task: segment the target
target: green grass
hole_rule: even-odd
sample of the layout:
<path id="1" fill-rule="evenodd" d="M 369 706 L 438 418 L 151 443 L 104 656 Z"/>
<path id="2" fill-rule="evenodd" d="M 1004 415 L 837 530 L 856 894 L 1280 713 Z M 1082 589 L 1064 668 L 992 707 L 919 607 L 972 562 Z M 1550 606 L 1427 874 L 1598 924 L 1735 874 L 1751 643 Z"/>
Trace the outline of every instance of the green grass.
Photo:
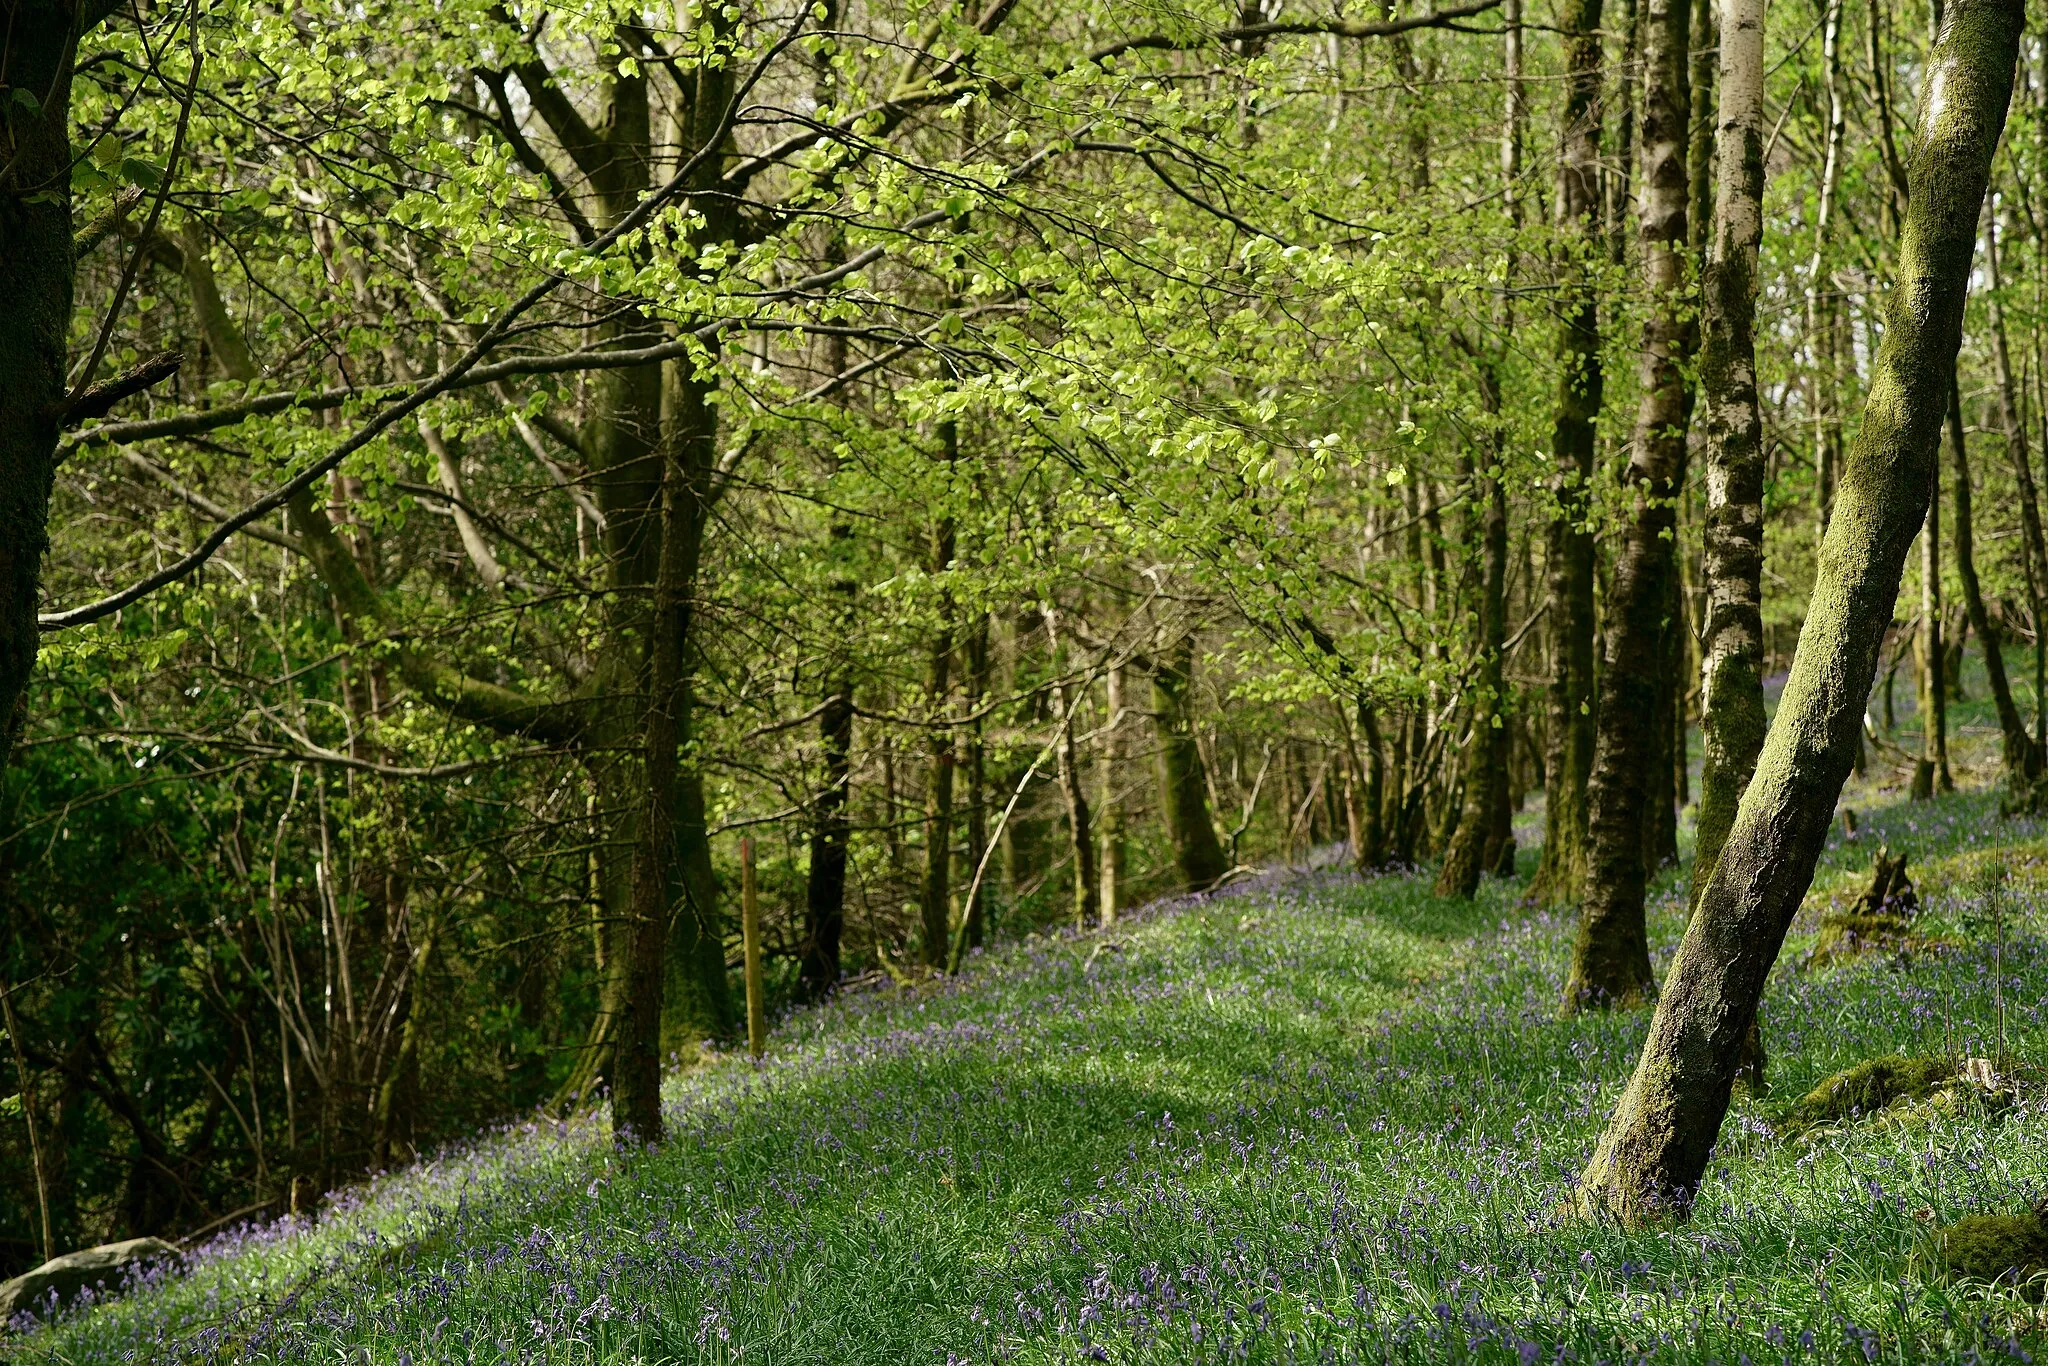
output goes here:
<path id="1" fill-rule="evenodd" d="M 674 1082 L 666 1145 L 616 1152 L 596 1120 L 520 1125 L 349 1194 L 312 1223 L 243 1234 L 202 1253 L 192 1270 L 1 1348 L 25 1361 L 189 1360 L 882 1363 L 1130 1361 L 1947 1361 L 2041 1350 L 2038 1310 L 2018 1293 L 1944 1283 L 1927 1260 L 1930 1228 L 1970 1213 L 2019 1210 L 2048 1187 L 2048 1109 L 2033 1099 L 1999 1117 L 1967 1109 L 1913 1126 L 1851 1125 L 1799 1146 L 1770 1137 L 1762 1118 L 1837 1070 L 1881 1053 L 1988 1054 L 1998 1047 L 1992 965 L 2004 975 L 2005 1049 L 2023 1061 L 2048 1062 L 2046 901 L 2017 881 L 2003 951 L 1974 939 L 1934 956 L 1871 958 L 1817 975 L 1795 971 L 1819 911 L 1803 912 L 1763 1008 L 1774 1096 L 1738 1102 L 1692 1220 L 1635 1233 L 1566 1219 L 1556 1212 L 1633 1062 L 1648 1017 L 1641 1012 L 1557 1020 L 1570 922 L 1513 904 L 1514 886 L 1492 883 L 1469 905 L 1435 899 L 1424 876 L 1290 876 L 1207 902 L 1164 907 L 1104 934 L 1037 939 L 984 954 L 961 983 L 861 995 L 781 1022 L 764 1065 L 730 1057 Z M 1830 843 L 1820 882 L 1863 868 L 1879 839 L 1909 851 L 1918 867 L 2043 838 L 2041 822 L 1999 820 L 1993 795 L 1969 792 L 1919 807 L 1872 805 L 1860 841 Z M 1651 920 L 1661 973 L 1679 930 L 1675 877 L 1666 875 Z M 1929 914 L 1962 931 L 1980 923 L 1963 880 L 1930 894 Z"/>

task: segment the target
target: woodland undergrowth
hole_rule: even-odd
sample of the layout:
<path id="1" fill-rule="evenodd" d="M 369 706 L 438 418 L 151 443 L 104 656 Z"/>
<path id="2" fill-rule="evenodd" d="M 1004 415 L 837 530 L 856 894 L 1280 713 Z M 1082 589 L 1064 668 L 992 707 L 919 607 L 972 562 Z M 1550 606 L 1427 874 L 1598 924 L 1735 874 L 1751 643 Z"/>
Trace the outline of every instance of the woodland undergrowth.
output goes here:
<path id="1" fill-rule="evenodd" d="M 1517 902 L 1519 884 L 1491 879 L 1469 904 L 1435 898 L 1426 872 L 1361 878 L 1339 867 L 1278 872 L 1210 896 L 1158 903 L 1104 931 L 1039 937 L 989 950 L 956 982 L 856 994 L 780 1020 L 765 1062 L 729 1054 L 671 1081 L 665 1145 L 619 1151 L 600 1115 L 517 1124 L 335 1197 L 317 1217 L 236 1231 L 195 1252 L 188 1269 L 0 1346 L 20 1362 L 174 1361 L 563 1362 L 1851 1361 L 2024 1360 L 2044 1348 L 2042 1312 L 2021 1293 L 1950 1283 L 1937 1272 L 1932 1230 L 1967 1213 L 2021 1209 L 2048 1190 L 2048 1097 L 1996 1114 L 1968 1108 L 1906 1124 L 1853 1122 L 1794 1144 L 1774 1138 L 1768 1120 L 1823 1077 L 1877 1054 L 2048 1056 L 2048 896 L 2022 873 L 2048 825 L 1999 818 L 1996 794 L 1976 790 L 1910 806 L 1865 785 L 1857 837 L 1835 835 L 1762 1009 L 1772 1092 L 1739 1099 L 1690 1221 L 1630 1232 L 1565 1218 L 1566 1194 L 1639 1051 L 1645 1012 L 1557 1018 L 1570 921 Z M 1940 946 L 1800 972 L 1831 887 L 1849 886 L 1878 843 L 1911 851 Z M 2001 847 L 2015 854 L 2003 944 L 1972 936 L 1974 868 Z M 1666 870 L 1651 919 L 1660 973 L 1682 928 L 1682 879 Z"/>

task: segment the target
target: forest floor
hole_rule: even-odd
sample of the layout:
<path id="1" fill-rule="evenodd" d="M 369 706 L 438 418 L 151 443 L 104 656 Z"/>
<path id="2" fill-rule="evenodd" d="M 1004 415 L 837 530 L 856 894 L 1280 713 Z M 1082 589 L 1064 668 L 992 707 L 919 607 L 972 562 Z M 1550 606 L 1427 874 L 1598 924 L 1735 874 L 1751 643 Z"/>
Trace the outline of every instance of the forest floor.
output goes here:
<path id="1" fill-rule="evenodd" d="M 1835 833 L 1762 1010 L 1773 1090 L 1739 1099 L 1690 1222 L 1635 1233 L 1571 1220 L 1558 1211 L 1636 1057 L 1646 1013 L 1557 1018 L 1572 924 L 1518 903 L 1518 884 L 1490 881 L 1470 904 L 1434 898 L 1426 874 L 1358 878 L 1342 870 L 1281 872 L 1211 897 L 1161 903 L 1099 933 L 1038 937 L 983 953 L 963 980 L 853 995 L 781 1021 L 764 1063 L 732 1056 L 675 1080 L 662 1147 L 617 1152 L 598 1118 L 518 1124 L 336 1198 L 316 1219 L 241 1231 L 196 1252 L 189 1271 L 0 1347 L 22 1361 L 616 1362 L 933 1363 L 1000 1361 L 1857 1361 L 2002 1359 L 2041 1349 L 2042 1311 L 2015 1293 L 1948 1283 L 1936 1273 L 1930 1230 L 1963 1214 L 2018 1209 L 2048 1188 L 2048 1102 L 1991 1115 L 1974 1106 L 1843 1124 L 1796 1145 L 1775 1137 L 1767 1121 L 1836 1069 L 1891 1052 L 2048 1058 L 2048 822 L 2003 819 L 1982 788 L 1909 806 L 1896 768 L 1878 766 L 1851 791 L 1861 838 Z M 1925 904 L 1917 931 L 1947 946 L 1801 972 L 1824 906 L 1850 897 L 1880 840 L 1907 853 Z M 1985 924 L 1975 879 L 1992 856 L 2011 869 L 2003 945 Z M 1667 871 L 1650 920 L 1660 976 L 1680 931 L 1680 880 Z M 1983 719 L 1961 708 L 1960 779 L 1982 781 Z"/>

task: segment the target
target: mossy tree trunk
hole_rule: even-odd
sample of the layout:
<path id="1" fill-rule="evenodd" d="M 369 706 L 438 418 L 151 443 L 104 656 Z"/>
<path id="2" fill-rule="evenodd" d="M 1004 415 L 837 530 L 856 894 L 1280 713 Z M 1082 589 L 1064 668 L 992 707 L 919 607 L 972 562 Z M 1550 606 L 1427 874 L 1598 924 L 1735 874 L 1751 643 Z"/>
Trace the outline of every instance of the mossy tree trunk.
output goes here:
<path id="1" fill-rule="evenodd" d="M 1689 0 L 1650 0 L 1645 17 L 1640 235 L 1648 308 L 1639 355 L 1641 397 L 1627 481 L 1635 506 L 1611 574 L 1594 765 L 1588 788 L 1589 860 L 1564 1008 L 1639 1002 L 1653 991 L 1643 918 L 1645 810 L 1650 799 L 1669 801 L 1670 786 L 1650 792 L 1655 728 L 1669 721 L 1656 707 L 1673 615 L 1675 501 L 1682 489 L 1692 392 L 1687 372 L 1696 334 L 1687 271 L 1687 177 Z"/>
<path id="2" fill-rule="evenodd" d="M 951 721 L 951 669 L 954 650 L 953 606 L 947 593 L 941 592 L 939 621 L 927 646 L 926 695 L 931 714 L 924 819 L 924 861 L 919 900 L 924 963 L 933 967 L 944 967 L 950 945 L 950 889 L 956 749 Z M 951 567 L 955 552 L 956 528 L 949 514 L 935 521 L 929 533 L 929 574 L 938 579 Z M 959 462 L 958 425 L 949 420 L 940 425 L 941 457 L 949 467 Z"/>
<path id="3" fill-rule="evenodd" d="M 1755 376 L 1754 322 L 1765 175 L 1761 131 L 1764 0 L 1722 0 L 1719 150 L 1712 236 L 1702 282 L 1702 341 L 1698 368 L 1704 432 L 1706 621 L 1703 633 L 1700 714 L 1704 753 L 1690 898 L 1695 906 L 1711 873 L 1761 749 L 1766 726 L 1762 679 L 1763 628 L 1761 614 L 1765 464 Z"/>
<path id="4" fill-rule="evenodd" d="M 1192 697 L 1195 664 L 1193 635 L 1186 635 L 1153 658 L 1153 703 L 1160 744 L 1161 792 L 1177 866 L 1184 889 L 1194 891 L 1209 890 L 1229 871 L 1229 865 L 1214 829 L 1209 807 L 1205 767 L 1194 732 Z"/>
<path id="5" fill-rule="evenodd" d="M 1125 728 L 1123 688 L 1124 668 L 1114 664 L 1105 674 L 1105 704 L 1107 713 L 1103 733 L 1096 752 L 1097 797 L 1096 832 L 1098 843 L 1099 909 L 1103 924 L 1113 923 L 1125 895 L 1126 852 L 1124 838 L 1124 816 L 1118 790 L 1126 757 L 1122 738 Z"/>
<path id="6" fill-rule="evenodd" d="M 1482 873 L 1498 864 L 1501 842 L 1496 833 L 1496 815 L 1507 807 L 1509 749 L 1503 659 L 1506 630 L 1505 591 L 1508 532 L 1505 490 L 1497 467 L 1475 474 L 1475 495 L 1483 509 L 1476 519 L 1481 557 L 1480 647 L 1473 687 L 1472 731 L 1466 754 L 1462 815 L 1449 841 L 1436 886 L 1437 895 L 1468 898 L 1476 891 Z M 1489 365 L 1481 383 L 1497 395 L 1498 386 Z"/>
<path id="7" fill-rule="evenodd" d="M 1557 345 L 1561 378 L 1551 437 L 1552 489 L 1558 511 L 1547 529 L 1548 609 L 1552 661 L 1548 697 L 1545 831 L 1541 860 L 1532 890 L 1543 901 L 1572 901 L 1583 887 L 1586 855 L 1586 792 L 1595 749 L 1595 549 L 1590 522 L 1589 492 L 1595 471 L 1595 423 L 1603 402 L 1600 317 L 1593 279 L 1601 229 L 1602 0 L 1568 0 L 1561 8 L 1567 67 L 1558 192 L 1559 226 L 1567 248 L 1559 265 L 1562 305 Z"/>
<path id="8" fill-rule="evenodd" d="M 986 612 L 979 614 L 966 642 L 965 663 L 968 708 L 976 714 L 966 737 L 966 774 L 968 787 L 966 806 L 968 859 L 962 874 L 970 888 L 962 913 L 961 944 L 964 949 L 980 948 L 985 937 L 986 878 L 977 883 L 974 873 L 988 845 L 988 790 L 983 720 L 978 714 L 990 688 L 990 628 Z"/>
<path id="9" fill-rule="evenodd" d="M 848 811 L 855 704 L 853 669 L 849 660 L 835 660 L 817 723 L 822 766 L 821 785 L 813 801 L 808 841 L 804 932 L 799 961 L 799 991 L 806 1000 L 819 1000 L 835 988 L 841 979 L 850 830 Z M 850 514 L 834 511 L 828 529 L 828 552 L 836 563 L 829 589 L 838 620 L 849 638 L 853 632 L 858 586 L 851 568 L 854 529 Z M 848 369 L 848 345 L 845 336 L 822 338 L 825 373 L 837 375 Z M 828 245 L 827 258 L 836 262 L 844 257 L 843 243 L 836 235 Z M 820 84 L 819 104 L 829 103 L 832 88 L 828 82 Z M 836 474 L 840 466 L 835 455 L 831 469 Z"/>
<path id="10" fill-rule="evenodd" d="M 1634 1222 L 1688 1207 L 1701 1182 L 1726 1110 L 1742 1044 L 1789 924 L 1809 886 L 1852 760 L 1886 625 L 1895 609 L 1905 557 L 1922 521 L 1960 337 L 1977 217 L 2008 106 L 2025 10 L 2019 0 L 1951 0 L 1921 88 L 1938 96 L 1923 100 L 1911 166 L 1910 197 L 1864 418 L 1847 462 L 1792 671 L 1754 777 L 1674 961 L 1635 1071 L 1577 1189 L 1582 1209 Z"/>
<path id="11" fill-rule="evenodd" d="M 649 1142 L 661 1137 L 660 1066 L 665 1052 L 692 1036 L 729 1034 L 735 1025 L 706 826 L 701 774 L 686 759 L 692 722 L 692 604 L 715 482 L 716 407 L 688 361 L 601 371 L 589 383 L 590 418 L 581 436 L 593 497 L 603 516 L 607 584 L 613 591 L 588 684 L 573 697 L 539 699 L 467 677 L 445 660 L 407 643 L 390 652 L 399 674 L 427 702 L 477 725 L 574 747 L 583 758 L 593 786 L 604 931 L 598 1010 L 582 1060 L 563 1090 L 584 1095 L 599 1076 L 611 1083 L 615 1126 L 621 1134 Z M 638 205 L 651 183 L 652 135 L 647 77 L 622 74 L 607 84 L 598 118 L 587 122 L 537 56 L 513 68 L 534 107 L 586 178 L 604 223 L 616 222 Z M 307 555 L 346 616 L 375 622 L 389 635 L 400 627 L 309 493 L 287 507 Z M 706 63 L 700 70 L 680 131 L 699 146 L 717 129 L 731 92 L 732 73 Z M 623 306 L 598 331 L 607 341 L 641 342 L 662 329 L 643 312 Z M 730 239 L 737 226 L 727 206 L 714 203 L 698 233 L 707 240 Z M 641 36 L 621 29 L 622 45 L 637 51 Z M 700 174 L 715 178 L 718 160 L 708 157 Z"/>
<path id="12" fill-rule="evenodd" d="M 49 543 L 47 526 L 56 448 L 66 400 L 67 353 L 74 305 L 75 262 L 71 218 L 71 148 L 69 140 L 71 73 L 80 35 L 97 26 L 114 7 L 103 1 L 73 5 L 42 0 L 20 0 L 8 12 L 4 81 L 17 96 L 31 94 L 38 103 L 32 111 L 18 101 L 8 104 L 0 147 L 0 360 L 0 568 L 0 766 L 5 764 L 25 719 L 26 693 L 38 653 L 40 570 Z"/>
<path id="13" fill-rule="evenodd" d="M 1816 524 L 1823 538 L 1831 515 L 1835 484 L 1840 463 L 1840 428 L 1837 389 L 1839 369 L 1839 303 L 1830 282 L 1824 278 L 1838 190 L 1846 127 L 1840 38 L 1844 0 L 1829 0 L 1823 15 L 1822 59 L 1828 120 L 1813 251 L 1809 266 L 1805 303 L 1810 358 L 1808 396 L 1815 418 Z"/>

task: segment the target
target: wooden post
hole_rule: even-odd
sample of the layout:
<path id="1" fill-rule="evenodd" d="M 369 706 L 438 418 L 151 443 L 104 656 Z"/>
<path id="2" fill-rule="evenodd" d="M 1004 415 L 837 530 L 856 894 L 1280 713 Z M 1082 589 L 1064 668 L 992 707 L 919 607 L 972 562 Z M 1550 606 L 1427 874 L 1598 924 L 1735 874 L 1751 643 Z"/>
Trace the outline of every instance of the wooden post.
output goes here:
<path id="1" fill-rule="evenodd" d="M 758 1059 L 765 1050 L 765 1023 L 763 1003 L 759 922 L 753 844 L 751 837 L 743 837 L 741 841 L 744 966 L 749 1050 Z"/>

